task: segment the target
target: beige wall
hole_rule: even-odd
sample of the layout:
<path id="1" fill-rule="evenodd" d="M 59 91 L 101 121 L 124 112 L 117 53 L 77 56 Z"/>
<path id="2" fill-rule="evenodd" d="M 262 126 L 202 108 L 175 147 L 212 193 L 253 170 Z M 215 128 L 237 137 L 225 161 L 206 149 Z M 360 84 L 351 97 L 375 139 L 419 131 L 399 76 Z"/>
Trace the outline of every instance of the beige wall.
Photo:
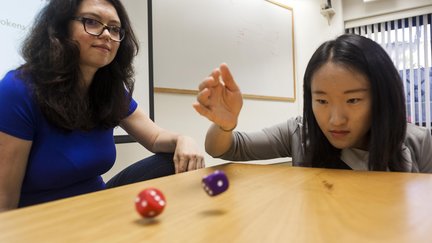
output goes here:
<path id="1" fill-rule="evenodd" d="M 384 22 L 387 21 L 404 18 L 430 13 L 432 12 L 432 0 L 412 0 L 408 1 L 404 0 L 378 0 L 370 2 L 365 2 L 357 0 L 343 0 L 343 10 L 344 14 L 343 18 L 345 22 L 345 27 L 349 28 Z"/>
<path id="2" fill-rule="evenodd" d="M 342 7 L 341 0 L 333 0 L 332 3 L 336 13 L 329 23 L 320 13 L 320 7 L 321 1 L 315 0 L 282 0 L 278 2 L 288 5 L 294 9 L 295 54 L 296 56 L 296 87 L 297 99 L 294 103 L 287 102 L 252 100 L 245 100 L 244 105 L 239 119 L 238 130 L 251 131 L 283 121 L 292 116 L 301 115 L 302 111 L 302 79 L 308 60 L 317 47 L 324 41 L 335 37 L 343 32 Z M 186 134 L 196 139 L 204 152 L 204 142 L 205 134 L 210 122 L 196 113 L 192 107 L 195 97 L 191 95 L 169 94 L 155 93 L 155 119 L 156 123 L 165 128 L 174 131 Z M 114 174 L 131 163 L 150 155 L 150 153 L 135 143 L 117 145 L 117 159 L 116 164 L 113 169 L 103 176 L 108 179 Z M 224 163 L 224 161 L 212 158 L 206 154 L 206 164 L 209 166 Z M 126 0 L 128 7 L 133 0 Z M 268 161 L 260 161 L 257 163 L 268 163 Z M 270 162 L 277 162 L 278 160 Z"/>

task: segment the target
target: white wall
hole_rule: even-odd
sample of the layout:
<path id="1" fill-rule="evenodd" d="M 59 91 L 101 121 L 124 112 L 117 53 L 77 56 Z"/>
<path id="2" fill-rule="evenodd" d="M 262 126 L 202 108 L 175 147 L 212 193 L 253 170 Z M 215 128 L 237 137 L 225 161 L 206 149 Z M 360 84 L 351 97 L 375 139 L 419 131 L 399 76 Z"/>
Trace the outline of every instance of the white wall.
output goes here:
<path id="1" fill-rule="evenodd" d="M 302 114 L 302 79 L 308 60 L 315 50 L 322 42 L 335 37 L 343 32 L 343 28 L 342 7 L 341 0 L 333 0 L 332 5 L 336 12 L 329 23 L 320 13 L 320 7 L 321 1 L 315 0 L 281 0 L 277 2 L 293 7 L 294 13 L 295 51 L 296 59 L 296 87 L 297 99 L 294 103 L 286 102 L 254 100 L 245 100 L 241 114 L 239 119 L 238 130 L 251 131 L 259 129 L 285 120 L 290 117 Z M 189 135 L 194 138 L 204 151 L 204 144 L 205 134 L 211 122 L 200 116 L 192 109 L 192 103 L 195 102 L 195 96 L 189 95 L 155 93 L 155 120 L 157 124 L 167 129 Z M 148 156 L 150 153 L 135 143 L 129 144 L 121 144 L 117 145 L 117 149 L 118 155 L 115 167 L 103 177 L 108 178 L 124 167 L 133 162 Z M 212 158 L 206 154 L 206 164 L 209 166 L 224 163 L 224 161 Z"/>
<path id="2" fill-rule="evenodd" d="M 351 20 L 373 16 L 386 14 L 400 11 L 428 6 L 432 5 L 431 0 L 379 0 L 368 2 L 364 2 L 360 0 L 343 0 L 344 20 Z"/>

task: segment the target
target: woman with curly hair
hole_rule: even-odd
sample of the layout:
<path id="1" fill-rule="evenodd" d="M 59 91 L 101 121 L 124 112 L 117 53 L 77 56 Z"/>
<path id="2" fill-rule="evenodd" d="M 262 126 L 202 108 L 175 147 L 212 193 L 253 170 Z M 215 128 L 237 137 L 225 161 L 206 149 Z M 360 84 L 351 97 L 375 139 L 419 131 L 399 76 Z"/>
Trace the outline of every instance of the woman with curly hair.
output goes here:
<path id="1" fill-rule="evenodd" d="M 23 46 L 22 52 L 25 63 L 17 69 L 9 72 L 0 83 L 0 199 L 0 211 L 54 200 L 157 177 L 204 167 L 203 156 L 195 142 L 191 138 L 162 129 L 152 122 L 132 98 L 134 70 L 132 62 L 138 51 L 138 42 L 133 32 L 127 12 L 119 0 L 51 0 L 40 12 L 32 29 Z M 113 133 L 113 128 L 119 125 L 148 150 L 157 154 L 132 165 L 105 183 L 100 177 L 114 165 L 116 155 Z"/>

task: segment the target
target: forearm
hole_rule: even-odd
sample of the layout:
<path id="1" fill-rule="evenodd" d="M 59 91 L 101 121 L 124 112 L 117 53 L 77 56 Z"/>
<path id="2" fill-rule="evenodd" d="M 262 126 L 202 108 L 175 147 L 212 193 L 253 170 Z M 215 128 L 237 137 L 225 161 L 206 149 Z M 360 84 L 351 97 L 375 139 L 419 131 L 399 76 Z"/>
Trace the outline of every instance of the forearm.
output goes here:
<path id="1" fill-rule="evenodd" d="M 214 157 L 217 157 L 225 153 L 230 148 L 233 141 L 233 138 L 232 131 L 226 132 L 228 131 L 223 131 L 218 125 L 212 124 L 207 132 L 205 143 L 205 148 L 207 153 Z"/>
<path id="2" fill-rule="evenodd" d="M 16 196 L 6 195 L 2 194 L 0 194 L 0 213 L 14 209 L 16 209 L 18 206 L 19 197 Z"/>
<path id="3" fill-rule="evenodd" d="M 24 179 L 29 154 L 32 146 L 32 142 L 14 137 L 4 133 L 0 132 L 0 212 L 17 208 L 19 203 L 22 183 Z"/>
<path id="4" fill-rule="evenodd" d="M 176 133 L 165 130 L 161 130 L 158 134 L 154 141 L 152 146 L 151 151 L 155 153 L 160 152 L 168 153 L 172 153 L 175 151 L 177 144 L 178 140 L 181 136 L 182 135 Z"/>
<path id="5" fill-rule="evenodd" d="M 0 212 L 11 210 L 17 208 L 19 203 L 21 189 L 23 178 L 23 174 L 20 167 L 18 169 L 19 171 L 14 170 L 17 168 L 12 168 L 4 166 L 2 167 L 0 166 L 2 169 L 0 172 Z M 12 160 L 10 160 L 12 164 L 14 163 L 19 164 L 19 162 Z M 4 165 L 4 161 L 0 160 L 0 165 Z"/>

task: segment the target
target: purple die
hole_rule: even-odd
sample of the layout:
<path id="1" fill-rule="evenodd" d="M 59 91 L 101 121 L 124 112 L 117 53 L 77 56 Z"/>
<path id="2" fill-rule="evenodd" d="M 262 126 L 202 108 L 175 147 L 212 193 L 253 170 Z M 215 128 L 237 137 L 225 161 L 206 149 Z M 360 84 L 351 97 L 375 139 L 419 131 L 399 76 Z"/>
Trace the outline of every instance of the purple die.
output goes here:
<path id="1" fill-rule="evenodd" d="M 224 172 L 220 171 L 221 170 L 216 170 L 216 171 L 206 176 L 202 179 L 202 185 L 204 189 L 209 196 L 215 196 L 227 190 L 229 185 L 228 179 Z"/>

